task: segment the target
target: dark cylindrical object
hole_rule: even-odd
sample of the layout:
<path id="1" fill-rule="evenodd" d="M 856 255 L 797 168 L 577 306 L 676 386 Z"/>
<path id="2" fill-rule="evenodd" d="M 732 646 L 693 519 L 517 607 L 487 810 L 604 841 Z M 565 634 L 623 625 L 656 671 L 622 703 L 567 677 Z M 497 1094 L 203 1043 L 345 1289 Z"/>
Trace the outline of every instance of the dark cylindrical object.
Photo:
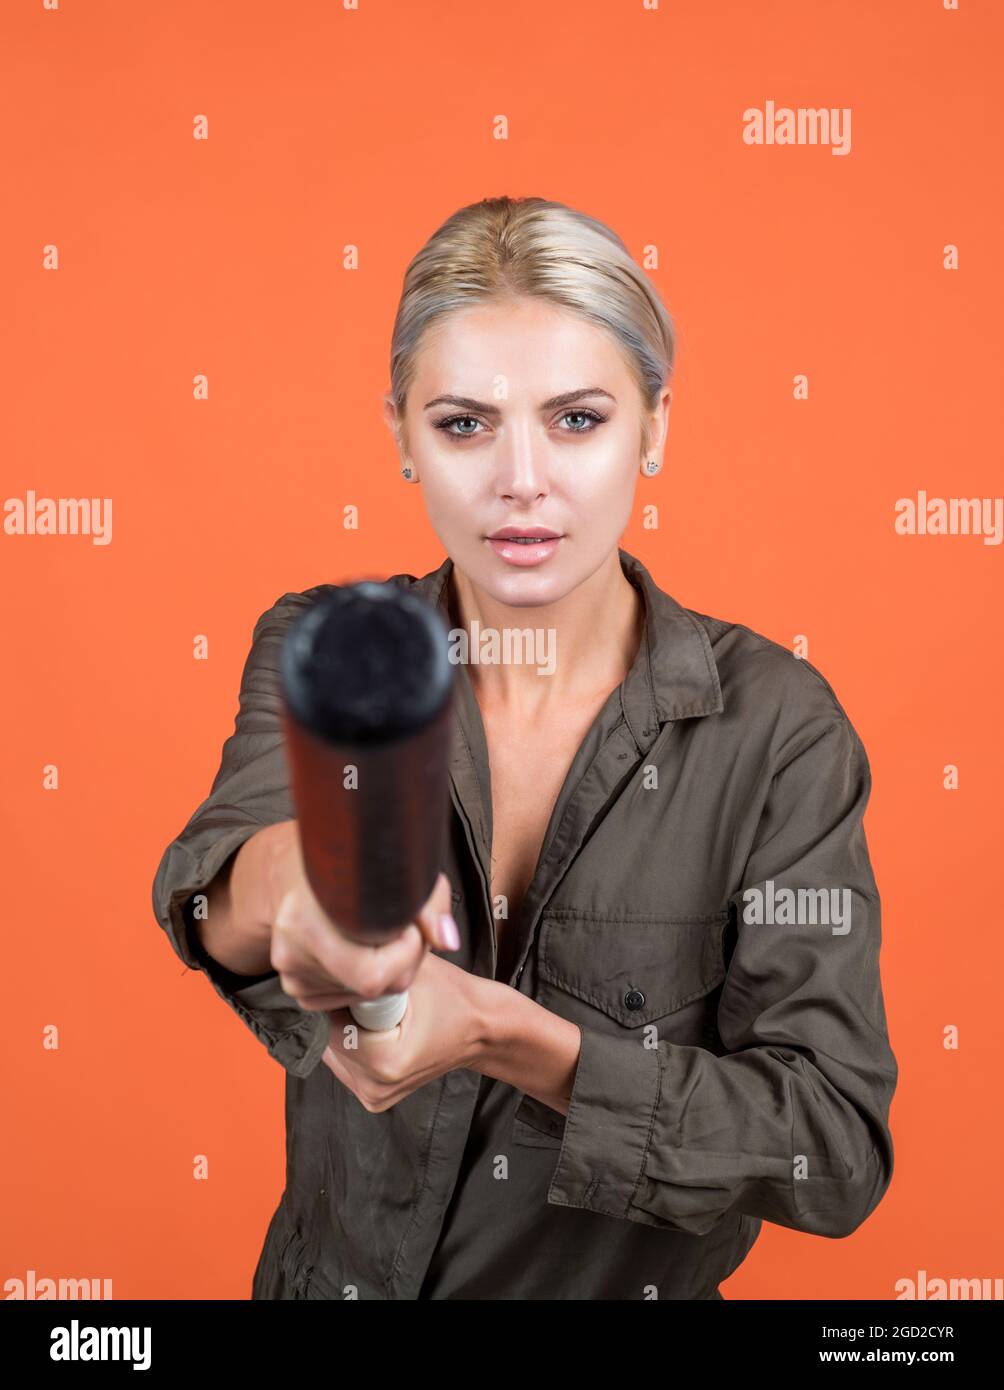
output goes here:
<path id="1" fill-rule="evenodd" d="M 452 725 L 454 668 L 448 657 L 448 630 L 438 611 L 426 600 L 391 582 L 365 581 L 333 589 L 319 598 L 292 625 L 281 650 L 280 667 L 287 760 L 307 879 L 324 912 L 348 938 L 376 946 L 397 936 L 427 901 L 443 864 L 449 805 L 449 750 Z"/>

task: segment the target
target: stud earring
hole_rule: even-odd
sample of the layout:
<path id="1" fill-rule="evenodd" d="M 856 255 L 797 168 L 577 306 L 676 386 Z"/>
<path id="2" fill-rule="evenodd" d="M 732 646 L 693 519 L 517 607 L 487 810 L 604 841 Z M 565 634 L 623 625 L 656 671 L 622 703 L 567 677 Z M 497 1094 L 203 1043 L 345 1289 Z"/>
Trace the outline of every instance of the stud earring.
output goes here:
<path id="1" fill-rule="evenodd" d="M 649 475 L 654 475 L 659 469 L 660 466 L 656 459 L 650 459 L 645 463 L 644 468 L 645 473 Z"/>
<path id="2" fill-rule="evenodd" d="M 414 476 L 414 471 L 409 465 L 402 465 L 401 471 L 404 478 L 409 481 L 412 481 Z"/>

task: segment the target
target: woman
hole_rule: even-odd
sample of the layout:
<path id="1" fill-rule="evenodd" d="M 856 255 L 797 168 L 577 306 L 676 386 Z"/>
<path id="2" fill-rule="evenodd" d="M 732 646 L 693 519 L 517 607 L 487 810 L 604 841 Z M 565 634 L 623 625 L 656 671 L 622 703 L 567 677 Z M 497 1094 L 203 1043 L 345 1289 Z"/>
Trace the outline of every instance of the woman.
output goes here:
<path id="1" fill-rule="evenodd" d="M 664 459 L 675 337 L 663 304 L 616 234 L 588 216 L 547 200 L 497 198 L 461 209 L 438 230 L 408 268 L 394 332 L 391 391 L 384 402 L 406 485 L 418 485 L 448 558 L 428 576 L 395 575 L 467 634 L 530 630 L 557 645 L 554 662 L 478 660 L 458 667 L 448 860 L 428 904 L 396 942 L 377 949 L 350 944 L 322 914 L 304 880 L 283 755 L 276 663 L 286 629 L 324 587 L 283 595 L 257 624 L 242 683 L 239 714 L 209 796 L 164 854 L 154 887 L 154 908 L 177 953 L 209 980 L 287 1071 L 287 1183 L 254 1275 L 253 1298 L 710 1299 L 751 1248 L 763 1219 L 822 1236 L 849 1235 L 879 1203 L 893 1172 L 888 1111 L 898 1072 L 887 1035 L 879 973 L 880 909 L 861 822 L 871 783 L 864 749 L 828 684 L 809 664 L 745 627 L 682 609 L 618 543 L 632 511 L 636 480 L 656 476 Z M 398 1028 L 373 1035 L 351 1028 L 351 1000 L 409 988 L 409 1009 Z"/>

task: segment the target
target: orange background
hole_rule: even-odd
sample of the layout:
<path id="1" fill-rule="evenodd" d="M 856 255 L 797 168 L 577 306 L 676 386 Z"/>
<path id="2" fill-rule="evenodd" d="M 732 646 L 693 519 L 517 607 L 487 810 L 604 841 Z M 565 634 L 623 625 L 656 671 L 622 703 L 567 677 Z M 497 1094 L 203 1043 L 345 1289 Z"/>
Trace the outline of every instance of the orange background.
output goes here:
<path id="1" fill-rule="evenodd" d="M 724 1292 L 728 1298 L 892 1298 L 897 1278 L 1000 1276 L 1000 1019 L 1001 549 L 972 536 L 897 536 L 893 508 L 899 496 L 993 496 L 1001 491 L 1001 134 L 998 80 L 1004 8 L 990 0 L 786 3 L 553 0 L 323 3 L 63 3 L 51 13 L 39 1 L 3 6 L 4 129 L 2 497 L 113 497 L 113 538 L 0 536 L 8 672 L 1 688 L 5 916 L 0 1275 L 112 1278 L 115 1298 L 244 1297 L 284 1176 L 283 1071 L 199 976 L 182 968 L 153 917 L 149 894 L 160 854 L 208 792 L 234 713 L 254 620 L 286 590 L 436 567 L 443 557 L 416 489 L 403 484 L 382 415 L 391 326 L 405 264 L 446 215 L 483 196 L 543 194 L 612 224 L 638 259 L 655 244 L 660 265 L 650 273 L 679 329 L 679 353 L 665 470 L 637 490 L 638 514 L 621 541 L 679 601 L 790 644 L 801 633 L 866 744 L 875 783 L 866 825 L 883 907 L 882 981 L 901 1081 L 891 1109 L 897 1171 L 878 1210 L 852 1237 L 834 1242 L 769 1225 Z M 852 151 L 742 144 L 742 111 L 776 105 L 852 107 Z M 660 502 L 660 530 L 641 529 L 640 506 Z M 210 660 L 192 660 L 193 634 L 208 633 Z M 45 764 L 59 765 L 59 792 L 41 789 Z M 341 529 L 345 504 L 359 506 L 361 530 Z M 192 1179 L 193 1155 L 209 1155 L 209 1181 Z M 943 789 L 944 764 L 960 766 L 960 790 Z M 59 271 L 42 270 L 44 245 L 59 246 Z M 209 400 L 192 399 L 195 374 L 209 374 Z M 959 245 L 960 269 L 941 268 L 946 243 Z M 43 1050 L 42 1029 L 59 1025 L 59 1051 Z M 209 117 L 209 141 L 192 140 L 194 116 Z M 809 374 L 810 399 L 792 399 L 798 372 Z M 342 269 L 345 245 L 359 246 L 359 270 Z M 491 138 L 498 113 L 510 119 L 508 142 Z M 943 1049 L 947 1024 L 961 1028 L 959 1051 Z"/>

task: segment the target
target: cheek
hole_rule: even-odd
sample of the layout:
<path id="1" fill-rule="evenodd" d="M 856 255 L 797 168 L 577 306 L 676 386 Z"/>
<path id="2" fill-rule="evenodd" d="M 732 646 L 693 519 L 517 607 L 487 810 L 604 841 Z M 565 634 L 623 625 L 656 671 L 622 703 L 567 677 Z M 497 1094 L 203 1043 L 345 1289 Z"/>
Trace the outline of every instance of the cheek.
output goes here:
<path id="1" fill-rule="evenodd" d="M 483 484 L 475 483 L 473 472 L 469 470 L 436 468 L 422 472 L 420 467 L 420 490 L 428 523 L 449 555 L 464 568 L 470 569 L 478 563 L 477 557 L 483 545 L 480 539 L 480 525 L 487 513 Z"/>
<path id="2" fill-rule="evenodd" d="M 483 482 L 473 468 L 464 469 L 459 465 L 450 467 L 437 464 L 424 468 L 419 466 L 420 482 L 423 498 L 430 520 L 437 531 L 461 525 L 469 526 L 476 502 L 483 489 Z"/>
<path id="3" fill-rule="evenodd" d="M 599 520 L 605 518 L 610 522 L 623 518 L 630 513 L 634 489 L 635 465 L 624 453 L 612 459 L 608 453 L 592 462 L 582 459 L 577 466 L 566 473 L 564 483 L 568 496 L 578 514 Z"/>

